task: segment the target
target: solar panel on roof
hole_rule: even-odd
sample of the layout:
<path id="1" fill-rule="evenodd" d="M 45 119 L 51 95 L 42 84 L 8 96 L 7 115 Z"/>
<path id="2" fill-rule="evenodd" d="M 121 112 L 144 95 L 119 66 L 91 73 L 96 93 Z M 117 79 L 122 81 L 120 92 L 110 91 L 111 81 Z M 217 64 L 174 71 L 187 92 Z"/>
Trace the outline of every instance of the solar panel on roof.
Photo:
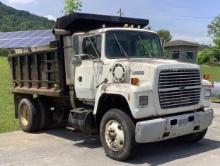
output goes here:
<path id="1" fill-rule="evenodd" d="M 48 39 L 42 39 L 44 40 L 40 41 L 39 45 L 45 45 L 48 41 Z"/>
<path id="2" fill-rule="evenodd" d="M 9 32 L 0 32 L 0 48 L 20 48 L 31 47 L 35 47 L 40 46 L 47 45 L 52 41 L 56 39 L 52 33 L 52 30 L 36 30 L 34 31 L 27 31 Z"/>

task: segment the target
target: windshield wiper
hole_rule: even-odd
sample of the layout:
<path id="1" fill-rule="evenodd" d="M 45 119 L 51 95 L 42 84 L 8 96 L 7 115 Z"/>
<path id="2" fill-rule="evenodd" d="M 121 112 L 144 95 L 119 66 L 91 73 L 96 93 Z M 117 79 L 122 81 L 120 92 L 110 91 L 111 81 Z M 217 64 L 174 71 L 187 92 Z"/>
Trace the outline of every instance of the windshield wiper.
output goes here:
<path id="1" fill-rule="evenodd" d="M 146 46 L 145 46 L 143 41 L 139 34 L 137 34 L 138 37 L 140 42 L 141 42 L 142 45 L 145 50 L 145 52 L 146 50 L 148 54 L 152 59 L 152 56 L 150 52 Z"/>
<path id="2" fill-rule="evenodd" d="M 95 47 L 93 42 L 92 42 L 90 37 L 88 37 L 89 41 L 93 48 L 98 58 L 99 57 L 100 59 L 100 54 L 96 47 Z"/>
<path id="3" fill-rule="evenodd" d="M 116 41 L 116 42 L 119 47 L 121 54 L 127 57 L 128 57 L 128 56 L 122 45 L 120 43 L 116 35 L 114 33 L 114 37 Z"/>

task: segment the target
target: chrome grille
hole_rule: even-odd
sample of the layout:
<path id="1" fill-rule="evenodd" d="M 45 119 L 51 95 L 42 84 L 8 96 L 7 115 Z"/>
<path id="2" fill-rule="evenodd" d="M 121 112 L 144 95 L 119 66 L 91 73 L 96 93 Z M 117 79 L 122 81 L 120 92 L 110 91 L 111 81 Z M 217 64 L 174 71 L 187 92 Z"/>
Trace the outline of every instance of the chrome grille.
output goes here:
<path id="1" fill-rule="evenodd" d="M 164 70 L 160 72 L 159 79 L 159 95 L 160 105 L 162 109 L 174 108 L 181 107 L 189 106 L 198 104 L 200 99 L 201 85 L 200 71 L 197 69 L 175 69 L 173 70 Z"/>

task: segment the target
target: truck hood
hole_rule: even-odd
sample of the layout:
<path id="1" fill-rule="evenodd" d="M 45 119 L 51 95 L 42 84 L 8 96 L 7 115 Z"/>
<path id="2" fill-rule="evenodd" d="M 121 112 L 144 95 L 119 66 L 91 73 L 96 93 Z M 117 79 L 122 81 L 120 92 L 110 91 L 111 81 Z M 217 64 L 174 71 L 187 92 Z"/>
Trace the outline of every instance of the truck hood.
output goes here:
<path id="1" fill-rule="evenodd" d="M 179 62 L 175 60 L 157 59 L 131 59 L 133 60 L 129 60 L 125 61 L 125 60 L 119 62 L 127 64 L 130 68 L 130 76 L 133 77 L 139 78 L 142 82 L 148 81 L 153 83 L 155 79 L 154 78 L 154 77 L 159 75 L 159 73 L 158 74 L 155 72 L 159 72 L 160 70 L 166 69 L 189 69 L 187 68 L 194 69 L 199 69 L 199 66 L 195 64 L 191 64 L 187 63 Z"/>
<path id="2" fill-rule="evenodd" d="M 198 104 L 192 105 L 184 107 L 185 106 L 178 107 L 178 109 L 174 108 L 164 108 L 162 109 L 160 105 L 159 94 L 160 73 L 163 71 L 168 72 L 167 70 L 171 70 L 171 72 L 175 72 L 179 70 L 177 69 L 183 70 L 187 69 L 191 70 L 196 69 L 194 70 L 199 70 L 199 66 L 195 64 L 186 63 L 180 62 L 174 60 L 158 59 L 130 59 L 128 60 L 115 60 L 112 64 L 112 66 L 117 66 L 118 63 L 123 65 L 126 72 L 130 74 L 129 77 L 127 74 L 127 81 L 130 81 L 132 77 L 133 78 L 139 78 L 140 82 L 140 86 L 135 86 L 136 89 L 139 88 L 141 93 L 145 91 L 149 95 L 151 100 L 149 103 L 151 103 L 148 107 L 149 110 L 152 110 L 152 113 L 156 115 L 170 114 L 192 110 L 198 109 L 201 106 Z M 173 87 L 171 88 L 164 88 L 164 92 L 168 92 L 169 93 Z M 175 82 L 170 81 L 172 82 L 170 84 L 168 81 L 167 85 L 175 86 Z M 176 90 L 176 88 L 183 88 L 178 86 L 177 84 L 174 90 Z M 184 91 L 186 87 L 184 85 L 183 89 Z M 181 82 L 180 85 L 181 87 Z"/>

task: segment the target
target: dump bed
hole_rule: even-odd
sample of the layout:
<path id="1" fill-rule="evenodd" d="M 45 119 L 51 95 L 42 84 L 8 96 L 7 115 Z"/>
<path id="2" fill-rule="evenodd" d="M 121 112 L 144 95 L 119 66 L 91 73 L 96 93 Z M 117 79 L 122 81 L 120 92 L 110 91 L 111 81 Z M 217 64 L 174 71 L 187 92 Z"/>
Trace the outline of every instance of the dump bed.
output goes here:
<path id="1" fill-rule="evenodd" d="M 13 85 L 13 93 L 21 93 L 34 94 L 50 96 L 57 96 L 64 95 L 65 83 L 64 65 L 63 57 L 62 54 L 59 54 L 59 50 L 55 48 L 51 49 L 51 48 L 40 50 L 22 50 L 23 53 L 12 53 L 9 57 L 10 66 L 11 66 Z"/>

